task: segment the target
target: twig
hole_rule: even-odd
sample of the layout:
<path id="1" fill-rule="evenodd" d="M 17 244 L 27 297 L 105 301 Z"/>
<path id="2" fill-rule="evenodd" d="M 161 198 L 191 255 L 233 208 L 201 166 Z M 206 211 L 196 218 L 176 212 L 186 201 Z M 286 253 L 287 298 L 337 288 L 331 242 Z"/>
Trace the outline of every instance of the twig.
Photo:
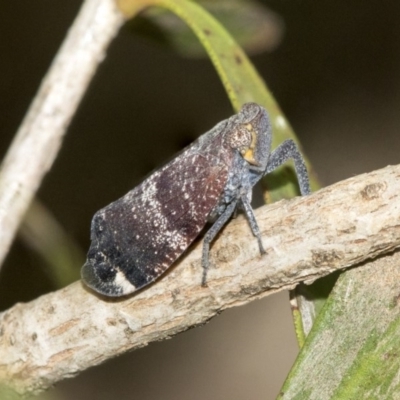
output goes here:
<path id="1" fill-rule="evenodd" d="M 165 276 L 150 287 L 126 299 L 106 299 L 91 293 L 78 282 L 56 292 L 48 294 L 26 304 L 18 304 L 0 315 L 0 381 L 7 383 L 21 393 L 36 393 L 49 387 L 59 380 L 76 375 L 87 368 L 124 352 L 147 345 L 151 341 L 162 340 L 207 321 L 224 309 L 246 303 L 284 289 L 292 288 L 300 281 L 310 281 L 336 270 L 355 265 L 365 260 L 400 247 L 400 165 L 358 176 L 336 184 L 307 197 L 284 201 L 260 208 L 256 213 L 267 254 L 261 258 L 256 240 L 252 236 L 245 220 L 240 217 L 230 223 L 216 241 L 211 252 L 212 267 L 209 274 L 208 288 L 200 287 L 202 272 L 200 264 L 201 242 Z"/>
<path id="2" fill-rule="evenodd" d="M 8 251 L 18 226 L 45 174 L 51 166 L 59 150 L 64 134 L 99 63 L 104 59 L 107 46 L 116 34 L 125 19 L 112 0 L 86 0 L 40 87 L 39 91 L 30 108 L 1 166 L 0 185 L 0 265 Z"/>

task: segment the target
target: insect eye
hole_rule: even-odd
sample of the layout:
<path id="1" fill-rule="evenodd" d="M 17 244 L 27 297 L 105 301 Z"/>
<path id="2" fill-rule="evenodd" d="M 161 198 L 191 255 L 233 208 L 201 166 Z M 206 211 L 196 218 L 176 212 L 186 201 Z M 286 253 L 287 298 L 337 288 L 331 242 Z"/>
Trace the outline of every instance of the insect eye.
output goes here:
<path id="1" fill-rule="evenodd" d="M 241 153 L 242 154 L 248 149 L 250 145 L 252 140 L 252 136 L 250 130 L 249 130 L 247 125 L 240 125 L 235 131 L 231 132 L 228 138 L 228 141 L 231 148 L 238 149 Z"/>

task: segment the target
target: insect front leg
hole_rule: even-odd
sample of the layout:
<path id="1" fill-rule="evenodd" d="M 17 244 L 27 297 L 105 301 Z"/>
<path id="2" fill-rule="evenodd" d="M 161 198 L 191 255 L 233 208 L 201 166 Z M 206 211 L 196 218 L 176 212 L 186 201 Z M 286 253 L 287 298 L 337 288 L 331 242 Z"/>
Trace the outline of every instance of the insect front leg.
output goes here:
<path id="1" fill-rule="evenodd" d="M 253 234 L 257 239 L 261 255 L 262 254 L 266 254 L 266 252 L 263 246 L 262 242 L 261 235 L 255 216 L 252 208 L 248 199 L 246 195 L 245 195 L 241 197 L 241 202 L 243 206 L 244 211 L 248 220 Z"/>
<path id="2" fill-rule="evenodd" d="M 269 158 L 268 163 L 264 175 L 268 174 L 290 159 L 293 159 L 296 173 L 299 184 L 301 195 L 307 195 L 311 193 L 310 189 L 309 178 L 306 166 L 303 158 L 296 144 L 293 140 L 290 139 L 285 141 L 274 150 L 271 154 Z"/>
<path id="3" fill-rule="evenodd" d="M 229 219 L 232 215 L 237 205 L 237 201 L 232 201 L 227 207 L 224 211 L 213 224 L 204 236 L 202 258 L 203 275 L 202 280 L 202 286 L 206 286 L 207 273 L 209 268 L 209 253 L 210 245 L 213 240 L 218 233 Z"/>

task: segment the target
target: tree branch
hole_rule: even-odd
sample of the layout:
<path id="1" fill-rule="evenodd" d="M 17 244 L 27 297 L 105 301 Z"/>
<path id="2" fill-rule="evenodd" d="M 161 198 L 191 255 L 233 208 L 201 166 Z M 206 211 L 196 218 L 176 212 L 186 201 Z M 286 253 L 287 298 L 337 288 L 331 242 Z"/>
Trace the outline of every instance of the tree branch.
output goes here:
<path id="1" fill-rule="evenodd" d="M 281 290 L 292 288 L 300 281 L 311 281 L 335 270 L 355 265 L 367 259 L 400 247 L 400 165 L 358 176 L 336 184 L 307 197 L 284 201 L 260 208 L 256 213 L 267 254 L 260 257 L 258 246 L 244 218 L 240 217 L 230 223 L 214 244 L 211 254 L 211 264 L 207 288 L 201 287 L 201 243 L 197 243 L 189 254 L 156 283 L 134 295 L 123 299 L 107 299 L 90 292 L 79 281 L 57 292 L 45 295 L 27 304 L 18 304 L 0 315 L 0 381 L 5 382 L 21 393 L 40 392 L 62 379 L 73 376 L 83 370 L 129 350 L 145 346 L 152 341 L 165 339 L 199 324 L 203 324 L 224 309 L 243 304 Z"/>
<path id="2" fill-rule="evenodd" d="M 1 166 L 0 183 L 0 266 L 9 249 L 17 228 L 45 174 L 51 166 L 57 154 L 66 130 L 100 62 L 104 59 L 107 46 L 116 34 L 125 19 L 116 6 L 114 0 L 86 0 L 40 87 L 38 93 L 21 125 Z"/>

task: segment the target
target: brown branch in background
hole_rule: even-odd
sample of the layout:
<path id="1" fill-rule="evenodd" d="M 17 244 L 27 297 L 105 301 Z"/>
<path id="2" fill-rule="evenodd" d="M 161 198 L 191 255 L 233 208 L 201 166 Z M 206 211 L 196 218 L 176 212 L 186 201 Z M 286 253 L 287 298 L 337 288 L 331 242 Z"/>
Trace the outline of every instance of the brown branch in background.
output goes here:
<path id="1" fill-rule="evenodd" d="M 45 295 L 27 304 L 18 304 L 0 315 L 0 379 L 21 393 L 38 393 L 62 379 L 73 376 L 90 367 L 129 350 L 145 346 L 152 341 L 165 339 L 207 321 L 226 308 L 241 305 L 284 289 L 292 288 L 300 281 L 310 281 L 336 270 L 355 265 L 365 260 L 396 249 L 400 243 L 400 165 L 358 176 L 336 184 L 307 197 L 284 201 L 260 208 L 256 213 L 267 254 L 260 257 L 257 241 L 252 235 L 246 221 L 240 217 L 230 223 L 214 243 L 211 253 L 211 265 L 207 288 L 201 287 L 201 243 L 197 243 L 193 250 L 156 283 L 135 295 L 122 299 L 107 299 L 90 292 L 78 282 L 56 292 Z"/>
<path id="2" fill-rule="evenodd" d="M 16 230 L 44 176 L 51 166 L 56 157 L 66 130 L 100 62 L 104 59 L 107 46 L 117 33 L 125 19 L 116 6 L 114 0 L 86 0 L 40 87 L 39 91 L 18 131 L 1 167 L 0 182 L 0 266 L 8 251 L 15 234 Z"/>

